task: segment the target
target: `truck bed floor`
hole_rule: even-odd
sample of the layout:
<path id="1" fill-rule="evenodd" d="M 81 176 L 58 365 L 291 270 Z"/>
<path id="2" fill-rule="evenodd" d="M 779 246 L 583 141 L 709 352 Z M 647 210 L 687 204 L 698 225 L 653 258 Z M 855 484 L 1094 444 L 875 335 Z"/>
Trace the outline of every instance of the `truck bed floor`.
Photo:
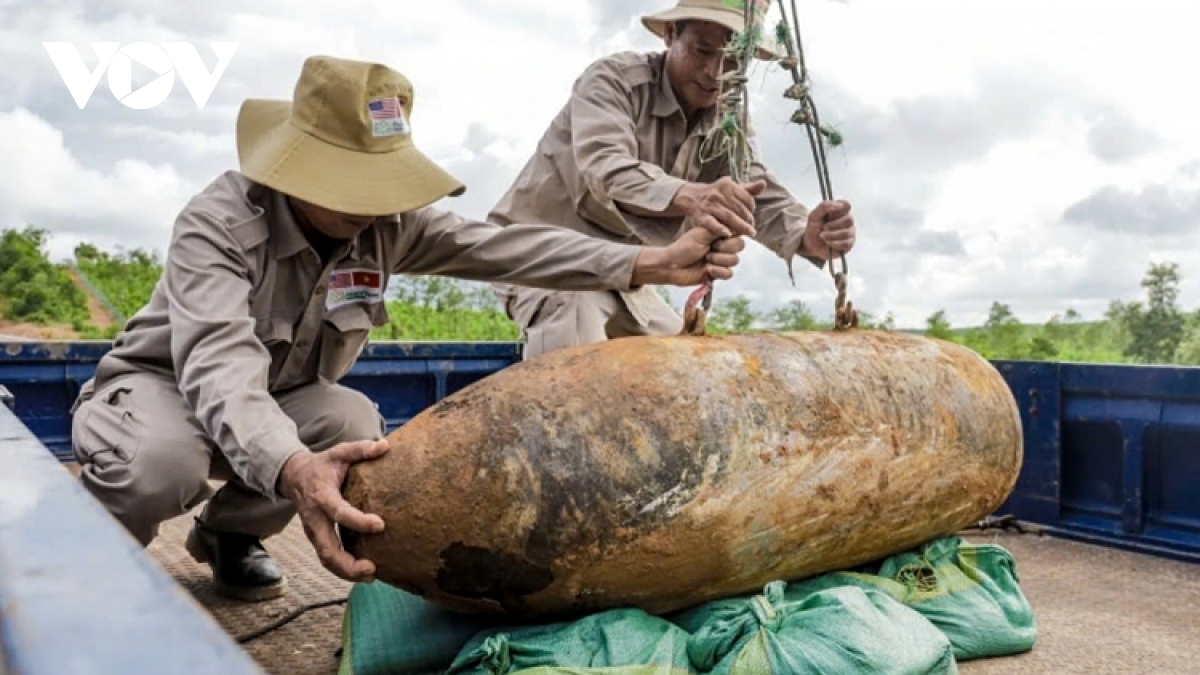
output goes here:
<path id="1" fill-rule="evenodd" d="M 1015 657 L 962 663 L 959 670 L 968 675 L 1027 673 L 1136 673 L 1179 674 L 1200 672 L 1200 566 L 1036 535 L 1002 532 L 966 533 L 971 542 L 996 541 L 1014 554 L 1021 585 L 1034 607 L 1039 629 L 1038 643 L 1031 653 Z M 283 599 L 255 605 L 244 605 L 221 599 L 210 591 L 208 567 L 195 564 L 181 546 L 191 520 L 185 516 L 165 524 L 161 535 L 150 547 L 151 554 L 171 572 L 232 636 L 244 636 L 267 627 L 302 606 L 344 599 L 350 586 L 323 571 L 296 521 L 282 534 L 265 543 L 280 561 L 289 577 L 289 592 Z M 246 650 L 272 675 L 335 675 L 343 606 L 336 605 L 308 612 L 281 628 L 245 643 Z"/>

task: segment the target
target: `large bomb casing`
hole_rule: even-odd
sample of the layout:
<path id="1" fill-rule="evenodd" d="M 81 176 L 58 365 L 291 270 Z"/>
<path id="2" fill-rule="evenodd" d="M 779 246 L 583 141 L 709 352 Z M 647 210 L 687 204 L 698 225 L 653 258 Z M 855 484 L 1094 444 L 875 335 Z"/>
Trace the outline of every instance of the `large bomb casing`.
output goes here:
<path id="1" fill-rule="evenodd" d="M 997 509 L 1013 489 L 1022 461 L 1022 429 L 1014 397 L 999 373 L 979 355 L 957 344 L 905 334 L 855 330 L 714 337 L 641 337 L 621 339 L 553 352 L 507 368 L 446 398 L 391 434 L 386 457 L 352 467 L 343 493 L 351 503 L 386 520 L 384 533 L 347 538 L 347 549 L 377 565 L 377 578 L 456 611 L 504 614 L 523 619 L 558 617 L 630 605 L 661 614 L 717 598 L 756 592 L 773 579 L 793 580 L 863 564 L 956 532 Z"/>

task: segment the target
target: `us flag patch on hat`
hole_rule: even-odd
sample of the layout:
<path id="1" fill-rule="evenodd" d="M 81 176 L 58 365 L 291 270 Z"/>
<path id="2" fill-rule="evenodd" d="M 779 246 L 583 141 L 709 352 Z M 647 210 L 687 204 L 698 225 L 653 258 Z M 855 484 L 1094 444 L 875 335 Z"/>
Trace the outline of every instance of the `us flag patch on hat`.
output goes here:
<path id="1" fill-rule="evenodd" d="M 387 97 L 369 100 L 368 105 L 368 110 L 372 123 L 373 137 L 382 137 L 404 135 L 410 134 L 410 128 L 404 116 L 402 105 L 397 97 Z"/>

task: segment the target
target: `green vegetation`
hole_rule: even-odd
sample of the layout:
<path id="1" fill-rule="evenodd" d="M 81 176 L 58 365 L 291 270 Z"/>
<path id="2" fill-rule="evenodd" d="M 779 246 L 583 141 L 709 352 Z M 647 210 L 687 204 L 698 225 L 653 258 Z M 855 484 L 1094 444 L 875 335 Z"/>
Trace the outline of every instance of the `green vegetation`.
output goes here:
<path id="1" fill-rule="evenodd" d="M 1113 301 L 1102 320 L 1085 321 L 1072 309 L 1040 325 L 1022 324 L 1007 304 L 994 302 L 982 326 L 955 329 L 945 311 L 933 312 L 921 330 L 908 331 L 963 344 L 987 358 L 1089 362 L 1200 365 L 1200 312 L 1187 312 L 1178 305 L 1181 274 L 1176 264 L 1151 265 L 1142 282 L 1145 298 L 1132 302 Z M 7 229 L 0 236 L 0 318 L 17 323 L 71 327 L 79 337 L 112 337 L 123 322 L 148 302 L 164 267 L 156 254 L 140 250 L 107 254 L 87 242 L 76 247 L 74 264 L 83 286 L 92 285 L 115 324 L 102 328 L 89 324 L 88 296 L 72 278 L 69 266 L 50 263 L 45 253 L 46 232 L 30 227 L 20 231 Z M 521 335 L 486 285 L 432 277 L 402 277 L 394 279 L 388 295 L 389 324 L 373 331 L 372 339 L 406 341 L 516 341 Z M 766 313 L 757 312 L 748 297 L 717 298 L 708 325 L 713 333 L 765 330 L 788 331 L 827 330 L 831 327 L 802 302 L 794 300 Z M 860 311 L 862 327 L 897 331 L 894 317 L 889 314 L 879 318 Z M 670 295 L 660 287 L 659 292 L 670 303 Z"/>
<path id="2" fill-rule="evenodd" d="M 101 251 L 88 242 L 75 247 L 75 266 L 120 315 L 113 318 L 120 322 L 133 316 L 149 302 L 163 269 L 156 253 L 139 250 L 112 254 Z"/>
<path id="3" fill-rule="evenodd" d="M 1113 363 L 1200 365 L 1200 312 L 1186 312 L 1177 305 L 1181 276 L 1176 263 L 1151 265 L 1142 282 L 1146 300 L 1127 303 L 1113 301 L 1102 320 L 1084 322 L 1078 313 L 1070 309 L 1041 325 L 1020 323 L 1008 304 L 994 302 L 983 326 L 954 329 L 945 311 L 941 309 L 927 317 L 923 331 L 909 331 L 962 344 L 989 359 L 1002 359 Z M 715 302 L 709 324 L 711 332 L 722 333 L 755 330 L 830 330 L 831 323 L 819 321 L 803 302 L 793 301 L 766 314 L 756 313 L 747 297 L 740 296 Z M 860 310 L 860 322 L 863 327 L 881 330 L 896 330 L 894 317 L 889 314 L 880 320 Z"/>
<path id="4" fill-rule="evenodd" d="M 45 231 L 28 226 L 22 231 L 6 230 L 0 238 L 0 315 L 11 321 L 41 324 L 67 324 L 81 332 L 89 318 L 84 294 L 76 286 L 64 266 L 51 264 L 47 258 L 45 248 Z"/>
<path id="5" fill-rule="evenodd" d="M 393 281 L 388 302 L 389 324 L 372 331 L 372 339 L 393 341 L 514 341 L 519 339 L 519 329 L 502 311 L 494 295 L 486 286 L 437 277 L 400 277 Z"/>

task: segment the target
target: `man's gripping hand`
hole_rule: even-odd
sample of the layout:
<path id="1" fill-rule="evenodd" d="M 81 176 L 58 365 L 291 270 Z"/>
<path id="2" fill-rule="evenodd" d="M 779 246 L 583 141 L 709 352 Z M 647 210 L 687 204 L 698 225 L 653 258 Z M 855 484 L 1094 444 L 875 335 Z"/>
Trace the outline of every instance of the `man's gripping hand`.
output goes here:
<path id="1" fill-rule="evenodd" d="M 711 280 L 726 280 L 733 277 L 733 269 L 740 261 L 739 254 L 745 247 L 744 239 L 737 237 L 718 240 L 714 234 L 705 229 L 697 227 L 690 230 L 668 247 L 645 247 L 637 258 L 633 275 L 632 285 L 637 286 L 656 284 L 680 286 L 692 286 Z"/>
<path id="2" fill-rule="evenodd" d="M 755 236 L 754 215 L 755 199 L 766 187 L 766 181 L 760 181 L 744 185 L 738 184 L 728 177 L 724 177 L 711 184 L 699 183 L 688 183 L 677 191 L 673 205 L 686 216 L 690 218 L 693 224 L 709 231 L 719 238 L 726 238 L 734 236 Z"/>
<path id="3" fill-rule="evenodd" d="M 335 530 L 335 524 L 363 533 L 378 533 L 384 530 L 384 522 L 378 515 L 366 514 L 355 508 L 342 497 L 341 488 L 351 465 L 383 456 L 388 450 L 388 442 L 381 440 L 340 444 L 322 453 L 303 452 L 292 456 L 284 465 L 280 473 L 279 484 L 281 494 L 295 504 L 306 535 L 314 547 L 322 564 L 332 573 L 345 580 L 355 582 L 370 582 L 375 574 L 375 564 L 365 560 L 356 560 L 342 548 Z"/>

